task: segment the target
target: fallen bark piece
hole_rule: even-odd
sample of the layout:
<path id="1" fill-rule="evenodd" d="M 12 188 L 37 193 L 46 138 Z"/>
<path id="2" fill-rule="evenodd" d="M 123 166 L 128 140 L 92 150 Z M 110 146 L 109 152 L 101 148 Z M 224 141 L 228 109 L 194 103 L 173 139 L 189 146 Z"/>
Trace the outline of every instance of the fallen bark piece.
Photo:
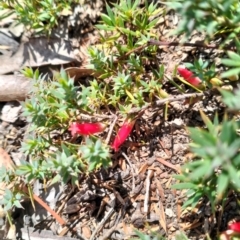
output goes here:
<path id="1" fill-rule="evenodd" d="M 23 76 L 15 75 L 0 75 L 0 102 L 4 102 L 13 101 L 17 100 L 20 101 L 24 100 L 30 91 L 32 87 L 32 80 Z"/>

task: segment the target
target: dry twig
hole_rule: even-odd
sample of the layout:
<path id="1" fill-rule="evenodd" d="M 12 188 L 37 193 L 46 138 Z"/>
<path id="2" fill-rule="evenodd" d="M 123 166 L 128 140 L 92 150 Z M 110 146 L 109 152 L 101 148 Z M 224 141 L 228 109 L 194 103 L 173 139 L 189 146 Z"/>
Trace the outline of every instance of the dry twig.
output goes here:
<path id="1" fill-rule="evenodd" d="M 93 233 L 92 234 L 90 238 L 90 240 L 96 239 L 95 238 L 95 236 L 98 232 L 103 226 L 105 223 L 111 216 L 115 210 L 114 211 L 116 200 L 116 198 L 111 201 L 113 201 L 113 205 L 110 210 L 109 210 L 101 221 L 97 226 Z"/>
<path id="2" fill-rule="evenodd" d="M 193 47 L 200 47 L 213 49 L 226 50 L 232 50 L 235 48 L 232 46 L 226 46 L 222 47 L 219 45 L 211 44 L 211 45 L 198 42 L 194 43 L 184 42 L 186 43 L 176 42 L 158 41 L 159 40 L 150 39 L 148 42 L 149 45 L 166 46 L 168 47 L 173 46 Z"/>
<path id="3" fill-rule="evenodd" d="M 149 197 L 150 193 L 149 195 L 150 189 L 151 179 L 154 173 L 154 170 L 150 169 L 149 171 L 148 169 L 148 174 L 146 180 L 146 192 L 144 202 L 144 212 L 147 213 L 148 211 L 148 207 Z"/>
<path id="4" fill-rule="evenodd" d="M 168 162 L 162 158 L 156 158 L 156 160 L 157 160 L 164 165 L 178 172 L 179 173 L 180 173 L 180 169 L 169 162 Z"/>
<path id="5" fill-rule="evenodd" d="M 166 98 L 158 100 L 157 101 L 153 103 L 149 103 L 144 106 L 145 107 L 140 108 L 136 107 L 137 108 L 132 108 L 129 112 L 129 114 L 137 113 L 137 112 L 146 110 L 148 108 L 153 105 L 158 107 L 162 106 L 168 102 L 172 102 L 184 100 L 188 98 L 192 98 L 199 97 L 203 96 L 205 94 L 202 92 L 200 93 L 193 93 L 183 94 Z"/>
<path id="6" fill-rule="evenodd" d="M 135 188 L 135 181 L 134 172 L 135 174 L 133 166 L 131 162 L 127 156 L 124 152 L 121 152 L 124 157 L 127 161 L 131 169 L 132 177 L 132 192 L 134 192 Z"/>
<path id="7" fill-rule="evenodd" d="M 56 220 L 57 221 L 58 221 L 61 226 L 65 225 L 66 223 L 61 217 L 60 215 L 59 215 L 53 210 L 40 198 L 35 194 L 33 194 L 33 199 L 36 201 L 51 214 Z M 22 187 L 22 190 L 26 193 L 28 194 L 28 189 L 26 187 Z"/>
<path id="8" fill-rule="evenodd" d="M 61 225 L 65 225 L 67 223 L 54 211 L 41 199 L 36 195 L 34 193 L 33 196 L 34 200 L 35 200 L 50 213 Z"/>
<path id="9" fill-rule="evenodd" d="M 157 188 L 158 203 L 159 207 L 158 205 L 159 209 L 159 222 L 161 226 L 162 226 L 166 233 L 167 233 L 167 231 L 166 218 L 164 209 L 162 201 L 162 198 L 158 189 Z"/>
<path id="10" fill-rule="evenodd" d="M 113 121 L 110 126 L 109 130 L 105 143 L 108 144 L 109 144 L 109 143 L 113 130 L 114 127 L 118 118 L 119 117 L 115 116 Z"/>

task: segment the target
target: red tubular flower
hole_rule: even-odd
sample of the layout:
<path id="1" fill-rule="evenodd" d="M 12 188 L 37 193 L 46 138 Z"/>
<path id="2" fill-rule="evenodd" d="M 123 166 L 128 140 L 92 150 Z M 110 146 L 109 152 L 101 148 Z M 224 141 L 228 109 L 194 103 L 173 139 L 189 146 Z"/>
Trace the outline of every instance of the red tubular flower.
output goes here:
<path id="1" fill-rule="evenodd" d="M 193 73 L 189 70 L 185 68 L 180 67 L 179 66 L 177 70 L 179 74 L 179 75 L 185 79 L 183 80 L 185 80 L 194 86 L 197 86 L 202 82 L 200 78 L 193 75 L 195 74 Z"/>
<path id="2" fill-rule="evenodd" d="M 238 237 L 235 239 L 239 239 L 240 233 L 240 222 L 236 222 L 228 225 L 228 230 L 225 231 L 220 234 L 220 238 L 218 239 L 223 240 L 229 240 L 234 238 L 232 237 Z"/>
<path id="3" fill-rule="evenodd" d="M 234 223 L 233 223 L 229 225 L 229 229 L 234 230 L 232 231 L 236 232 L 240 233 L 240 222 L 236 222 Z"/>
<path id="4" fill-rule="evenodd" d="M 125 121 L 121 128 L 119 130 L 116 136 L 112 145 L 110 146 L 116 151 L 118 151 L 119 148 L 124 142 L 127 138 L 131 132 L 135 123 L 135 121 L 129 122 L 130 121 Z"/>
<path id="5" fill-rule="evenodd" d="M 86 135 L 90 135 L 103 131 L 105 127 L 105 125 L 100 123 L 81 123 L 74 122 L 70 125 L 69 130 L 69 132 L 70 130 L 73 137 L 75 134 Z"/>

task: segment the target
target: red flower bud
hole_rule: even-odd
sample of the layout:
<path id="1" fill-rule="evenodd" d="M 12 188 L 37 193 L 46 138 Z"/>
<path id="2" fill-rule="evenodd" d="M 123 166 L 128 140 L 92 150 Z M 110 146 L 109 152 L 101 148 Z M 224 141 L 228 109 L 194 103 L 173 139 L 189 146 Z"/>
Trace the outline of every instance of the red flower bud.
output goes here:
<path id="1" fill-rule="evenodd" d="M 229 229 L 234 230 L 232 231 L 236 232 L 240 233 L 240 222 L 236 222 L 234 223 L 233 223 L 229 225 Z"/>
<path id="2" fill-rule="evenodd" d="M 193 75 L 195 74 L 193 73 L 189 70 L 185 68 L 180 67 L 179 66 L 177 70 L 179 74 L 179 75 L 184 78 L 184 80 L 188 82 L 194 86 L 197 86 L 202 82 L 200 78 Z"/>
<path id="3" fill-rule="evenodd" d="M 81 123 L 74 122 L 70 125 L 69 130 L 69 132 L 70 130 L 73 137 L 76 134 L 86 135 L 90 135 L 103 131 L 105 127 L 105 125 L 100 123 Z"/>
<path id="4" fill-rule="evenodd" d="M 130 121 L 125 121 L 121 128 L 119 130 L 117 134 L 111 147 L 116 151 L 118 151 L 119 148 L 124 142 L 130 134 L 133 128 L 135 121 L 129 122 Z"/>

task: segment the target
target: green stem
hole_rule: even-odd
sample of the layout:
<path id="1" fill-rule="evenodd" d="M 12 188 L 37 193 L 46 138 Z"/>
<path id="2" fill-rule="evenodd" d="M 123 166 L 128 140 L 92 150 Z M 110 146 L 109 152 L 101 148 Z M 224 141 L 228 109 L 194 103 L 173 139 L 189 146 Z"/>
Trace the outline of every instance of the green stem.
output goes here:
<path id="1" fill-rule="evenodd" d="M 8 221 L 11 227 L 13 224 L 11 218 L 11 216 L 10 216 L 8 211 L 7 210 L 6 214 Z"/>

